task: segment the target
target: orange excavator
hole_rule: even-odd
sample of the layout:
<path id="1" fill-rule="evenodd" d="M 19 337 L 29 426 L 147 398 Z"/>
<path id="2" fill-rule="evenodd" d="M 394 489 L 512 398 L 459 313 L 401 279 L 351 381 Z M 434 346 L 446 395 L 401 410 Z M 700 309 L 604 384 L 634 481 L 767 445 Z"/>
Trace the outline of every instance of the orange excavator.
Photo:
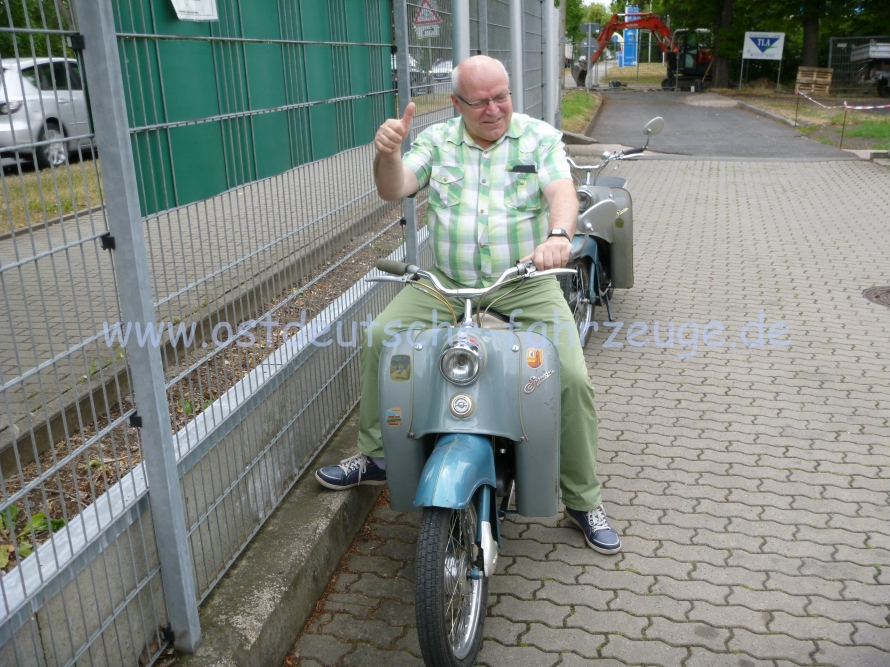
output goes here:
<path id="1" fill-rule="evenodd" d="M 623 20 L 615 13 L 603 27 L 597 37 L 598 48 L 590 58 L 590 64 L 595 63 L 610 42 L 615 31 L 633 29 L 649 30 L 666 57 L 667 65 L 667 76 L 662 83 L 664 88 L 677 87 L 692 84 L 699 89 L 709 73 L 713 58 L 711 31 L 706 29 L 678 29 L 672 33 L 670 29 L 657 14 L 637 14 L 628 20 Z"/>

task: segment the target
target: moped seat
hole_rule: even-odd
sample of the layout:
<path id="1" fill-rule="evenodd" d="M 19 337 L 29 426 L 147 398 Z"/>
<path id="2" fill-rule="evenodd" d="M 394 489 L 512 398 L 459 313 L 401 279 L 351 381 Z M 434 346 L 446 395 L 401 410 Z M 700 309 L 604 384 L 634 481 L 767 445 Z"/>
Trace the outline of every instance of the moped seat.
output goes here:
<path id="1" fill-rule="evenodd" d="M 511 328 L 508 317 L 494 310 L 490 310 L 483 315 L 481 328 L 491 330 L 511 330 Z M 473 314 L 473 320 L 475 323 L 478 309 L 474 309 Z M 464 319 L 462 315 L 458 320 L 458 324 L 462 323 Z"/>

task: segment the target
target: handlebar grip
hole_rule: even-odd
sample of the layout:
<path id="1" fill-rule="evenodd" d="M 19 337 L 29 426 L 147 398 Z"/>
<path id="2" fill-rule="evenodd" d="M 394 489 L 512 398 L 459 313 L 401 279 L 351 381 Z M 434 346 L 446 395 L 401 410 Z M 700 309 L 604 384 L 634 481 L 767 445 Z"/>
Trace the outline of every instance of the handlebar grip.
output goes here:
<path id="1" fill-rule="evenodd" d="M 643 148 L 635 148 L 623 152 L 623 155 L 626 156 L 644 153 L 645 149 Z"/>
<path id="2" fill-rule="evenodd" d="M 419 270 L 416 266 L 398 261 L 386 259 L 379 259 L 376 263 L 376 268 L 383 272 L 395 275 L 402 276 L 410 273 L 412 274 Z"/>

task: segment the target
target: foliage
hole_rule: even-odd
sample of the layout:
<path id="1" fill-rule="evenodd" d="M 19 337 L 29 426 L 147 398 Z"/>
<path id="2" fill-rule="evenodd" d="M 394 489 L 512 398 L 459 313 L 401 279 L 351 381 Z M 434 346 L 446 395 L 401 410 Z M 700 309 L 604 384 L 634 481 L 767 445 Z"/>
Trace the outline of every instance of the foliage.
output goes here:
<path id="1" fill-rule="evenodd" d="M 715 35 L 720 43 L 718 54 L 738 63 L 738 53 L 746 31 L 784 32 L 786 36 L 782 70 L 792 80 L 802 57 L 804 28 L 803 23 L 805 10 L 813 12 L 818 16 L 819 65 L 827 65 L 829 37 L 848 37 L 860 35 L 890 35 L 890 3 L 885 0 L 733 0 L 731 25 L 725 26 Z M 672 28 L 714 28 L 725 0 L 661 0 L 662 7 L 659 13 L 670 15 Z M 775 77 L 778 63 L 757 64 L 756 76 Z"/>
<path id="2" fill-rule="evenodd" d="M 587 9 L 587 11 L 584 22 L 593 23 L 599 23 L 602 27 L 610 18 L 612 13 L 602 5 L 596 2 L 592 2 Z"/>
<path id="3" fill-rule="evenodd" d="M 580 42 L 582 38 L 580 27 L 584 21 L 585 13 L 585 9 L 582 4 L 582 0 L 566 0 L 566 36 L 575 42 Z"/>
<path id="4" fill-rule="evenodd" d="M 3 2 L 0 12 L 0 28 L 13 28 L 35 30 L 45 29 L 52 30 L 71 30 L 69 0 L 19 0 L 15 2 Z M 73 57 L 73 53 L 64 45 L 62 35 L 0 32 L 0 58 L 10 58 L 18 56 L 22 58 L 41 57 Z"/>

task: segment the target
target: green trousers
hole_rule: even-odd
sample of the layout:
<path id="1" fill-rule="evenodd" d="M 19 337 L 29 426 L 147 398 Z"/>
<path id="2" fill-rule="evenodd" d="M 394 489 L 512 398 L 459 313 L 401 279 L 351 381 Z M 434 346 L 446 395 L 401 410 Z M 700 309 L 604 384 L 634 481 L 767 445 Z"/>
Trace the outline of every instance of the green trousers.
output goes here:
<path id="1" fill-rule="evenodd" d="M 543 333 L 557 345 L 560 362 L 561 394 L 561 432 L 560 477 L 563 503 L 570 508 L 580 510 L 594 509 L 601 505 L 601 488 L 596 472 L 598 440 L 598 420 L 594 394 L 574 321 L 556 277 L 549 277 L 527 281 L 518 289 L 498 300 L 493 309 L 504 315 L 513 315 L 515 330 L 526 330 L 534 325 L 534 331 Z M 358 449 L 367 456 L 383 457 L 378 401 L 378 367 L 384 339 L 384 327 L 391 324 L 389 331 L 432 327 L 434 309 L 437 324 L 450 322 L 451 314 L 436 298 L 411 287 L 405 287 L 364 332 L 361 353 L 361 387 L 360 422 Z M 435 275 L 447 288 L 463 287 L 433 268 Z M 499 296 L 513 289 L 513 284 L 486 298 L 483 307 Z M 458 316 L 464 311 L 463 301 L 448 299 Z"/>

